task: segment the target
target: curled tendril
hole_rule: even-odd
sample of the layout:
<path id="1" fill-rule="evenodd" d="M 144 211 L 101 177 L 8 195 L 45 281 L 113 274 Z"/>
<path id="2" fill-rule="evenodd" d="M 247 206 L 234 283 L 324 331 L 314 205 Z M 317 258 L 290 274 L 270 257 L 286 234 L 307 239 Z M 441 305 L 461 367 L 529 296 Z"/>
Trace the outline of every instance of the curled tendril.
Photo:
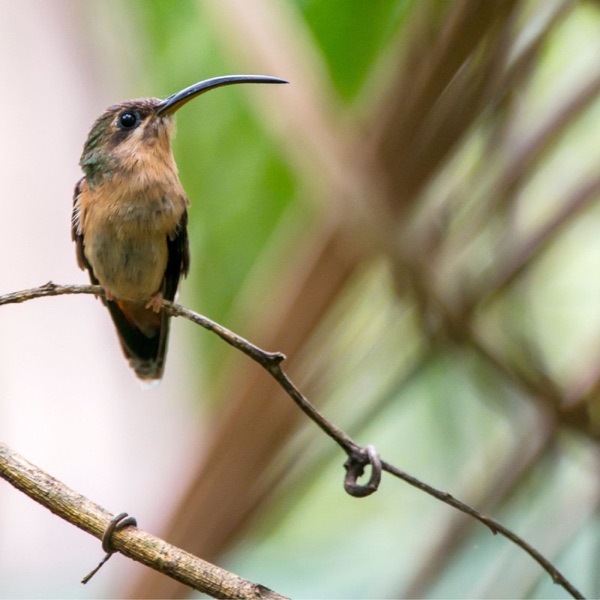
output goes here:
<path id="1" fill-rule="evenodd" d="M 365 497 L 377 491 L 381 480 L 382 472 L 382 464 L 379 454 L 373 445 L 369 445 L 362 449 L 358 449 L 351 452 L 347 460 L 344 464 L 346 471 L 346 475 L 344 481 L 344 488 L 347 493 L 354 497 Z M 371 466 L 371 474 L 369 480 L 365 485 L 358 483 L 358 479 L 362 476 L 367 465 Z"/>

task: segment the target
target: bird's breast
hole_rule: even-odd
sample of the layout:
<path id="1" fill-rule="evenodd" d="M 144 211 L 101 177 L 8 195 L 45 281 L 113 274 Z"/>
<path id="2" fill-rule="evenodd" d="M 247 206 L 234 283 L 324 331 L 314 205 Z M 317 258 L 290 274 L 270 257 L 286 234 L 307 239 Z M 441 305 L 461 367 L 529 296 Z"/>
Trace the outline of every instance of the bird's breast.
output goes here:
<path id="1" fill-rule="evenodd" d="M 93 197 L 87 197 L 81 215 L 84 238 L 84 253 L 101 285 L 118 298 L 146 301 L 160 290 L 168 261 L 167 237 L 174 232 L 184 212 L 187 201 L 183 194 L 173 194 L 162 188 L 146 189 L 136 193 L 114 186 L 95 188 Z"/>
<path id="2" fill-rule="evenodd" d="M 84 252 L 100 284 L 107 289 L 117 298 L 146 301 L 160 290 L 167 263 L 167 250 L 166 235 L 127 235 L 123 228 L 114 229 L 108 226 L 95 228 L 91 235 L 86 236 Z"/>

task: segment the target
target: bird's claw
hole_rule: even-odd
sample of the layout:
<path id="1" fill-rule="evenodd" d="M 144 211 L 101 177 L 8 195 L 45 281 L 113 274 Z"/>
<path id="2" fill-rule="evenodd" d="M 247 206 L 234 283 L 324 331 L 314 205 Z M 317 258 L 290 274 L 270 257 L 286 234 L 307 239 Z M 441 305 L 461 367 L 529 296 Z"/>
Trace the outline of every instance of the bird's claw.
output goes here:
<path id="1" fill-rule="evenodd" d="M 150 298 L 150 300 L 146 303 L 145 308 L 153 310 L 155 313 L 159 313 L 161 309 L 163 300 L 163 296 L 162 292 L 159 292 Z"/>

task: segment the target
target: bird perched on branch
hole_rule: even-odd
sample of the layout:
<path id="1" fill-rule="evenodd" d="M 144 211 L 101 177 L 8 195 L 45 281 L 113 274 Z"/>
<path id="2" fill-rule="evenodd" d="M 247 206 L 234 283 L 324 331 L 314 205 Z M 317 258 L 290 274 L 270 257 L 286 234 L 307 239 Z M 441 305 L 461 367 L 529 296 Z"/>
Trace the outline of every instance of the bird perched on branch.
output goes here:
<path id="1" fill-rule="evenodd" d="M 187 209 L 189 202 L 180 182 L 170 144 L 174 128 L 174 113 L 188 101 L 207 91 L 221 86 L 245 83 L 288 83 L 276 77 L 248 75 L 233 75 L 204 80 L 162 100 L 153 98 L 133 100 L 109 107 L 95 122 L 86 140 L 80 162 L 84 175 L 75 188 L 72 218 L 72 237 L 76 244 L 77 258 L 80 268 L 88 270 L 92 283 L 101 285 L 106 293 L 103 299 L 114 322 L 124 354 L 139 378 L 146 380 L 159 380 L 163 374 L 169 329 L 169 317 L 161 307 L 163 299 L 173 301 L 181 276 L 187 275 L 190 263 L 187 230 Z"/>

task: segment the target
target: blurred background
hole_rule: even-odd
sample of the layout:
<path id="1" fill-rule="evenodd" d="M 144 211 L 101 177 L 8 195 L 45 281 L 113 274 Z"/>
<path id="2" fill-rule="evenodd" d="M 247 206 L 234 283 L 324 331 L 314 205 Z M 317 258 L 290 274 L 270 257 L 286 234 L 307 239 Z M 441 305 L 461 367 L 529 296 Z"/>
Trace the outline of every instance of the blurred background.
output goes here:
<path id="1" fill-rule="evenodd" d="M 388 461 L 492 515 L 536 546 L 589 597 L 600 596 L 600 159 L 600 3 L 590 0 L 178 0 L 0 0 L 1 161 L 0 294 L 53 281 L 84 284 L 70 239 L 71 204 L 80 151 L 93 120 L 110 104 L 136 97 L 168 95 L 205 77 L 242 72 L 284 76 L 292 85 L 231 87 L 209 93 L 180 111 L 174 151 L 190 201 L 191 274 L 181 287 L 180 301 L 267 349 L 288 354 L 287 371 L 314 403 L 361 444 L 373 443 Z M 108 314 L 93 297 L 63 296 L 0 309 L 0 439 L 22 455 L 114 513 L 127 509 L 148 532 L 293 598 L 504 597 L 566 597 L 525 553 L 467 517 L 387 476 L 376 495 L 354 500 L 342 492 L 343 455 L 251 361 L 189 322 L 174 320 L 165 377 L 158 388 L 142 392 L 120 351 Z M 86 587 L 78 582 L 103 557 L 99 542 L 56 518 L 7 485 L 0 485 L 0 598 L 186 598 L 185 587 L 116 555 Z"/>

